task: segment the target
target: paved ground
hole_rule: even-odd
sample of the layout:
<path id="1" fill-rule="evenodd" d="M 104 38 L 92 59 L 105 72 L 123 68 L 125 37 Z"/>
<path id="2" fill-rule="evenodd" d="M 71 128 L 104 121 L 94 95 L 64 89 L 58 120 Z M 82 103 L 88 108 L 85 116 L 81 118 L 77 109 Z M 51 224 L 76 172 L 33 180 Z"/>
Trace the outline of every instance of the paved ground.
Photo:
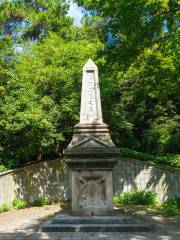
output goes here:
<path id="1" fill-rule="evenodd" d="M 0 213 L 0 240 L 37 240 L 41 239 L 64 240 L 180 240 L 180 217 L 167 217 L 159 215 L 152 213 L 146 213 L 142 210 L 134 211 L 132 208 L 131 213 L 135 217 L 137 217 L 144 221 L 153 223 L 156 229 L 151 232 L 147 233 L 109 233 L 59 233 L 42 233 L 38 232 L 38 225 L 43 221 L 51 217 L 60 211 L 62 211 L 58 205 L 53 205 L 48 207 L 48 209 L 43 207 L 39 208 L 32 208 L 20 210 L 15 210 L 5 213 Z"/>

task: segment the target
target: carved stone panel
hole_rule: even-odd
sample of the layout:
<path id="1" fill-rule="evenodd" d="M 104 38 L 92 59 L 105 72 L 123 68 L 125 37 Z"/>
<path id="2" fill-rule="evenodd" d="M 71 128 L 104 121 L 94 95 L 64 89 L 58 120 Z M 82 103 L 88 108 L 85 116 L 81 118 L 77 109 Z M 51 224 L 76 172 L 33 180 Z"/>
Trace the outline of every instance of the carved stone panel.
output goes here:
<path id="1" fill-rule="evenodd" d="M 110 212 L 112 209 L 112 188 L 110 187 L 112 183 L 112 171 L 110 170 L 93 170 L 89 171 L 85 170 L 85 171 L 81 170 L 77 171 L 77 170 L 72 172 L 72 182 L 73 186 L 72 190 L 73 198 L 72 206 L 73 212 L 79 213 L 87 215 L 97 215 L 106 214 L 106 212 Z"/>
<path id="2" fill-rule="evenodd" d="M 79 199 L 79 207 L 83 209 L 84 208 L 88 208 L 92 207 L 99 208 L 105 207 L 106 201 L 106 183 L 105 185 L 106 180 L 101 176 L 82 176 L 81 179 L 76 180 L 79 181 L 80 194 Z"/>

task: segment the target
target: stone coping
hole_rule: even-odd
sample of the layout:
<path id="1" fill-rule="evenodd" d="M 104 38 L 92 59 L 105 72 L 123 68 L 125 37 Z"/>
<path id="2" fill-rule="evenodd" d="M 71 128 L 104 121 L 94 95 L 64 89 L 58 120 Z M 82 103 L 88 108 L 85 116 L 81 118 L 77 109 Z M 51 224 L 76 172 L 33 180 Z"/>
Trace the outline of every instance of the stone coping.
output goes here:
<path id="1" fill-rule="evenodd" d="M 171 171 L 175 172 L 180 173 L 180 169 L 174 167 L 166 166 L 165 166 L 161 164 L 147 162 L 145 161 L 132 158 L 124 157 L 119 157 L 119 162 L 120 160 L 125 161 L 127 161 L 131 163 L 137 163 L 142 165 L 146 165 L 147 166 L 161 168 L 159 169 Z M 36 164 L 40 164 L 48 161 L 51 161 L 62 160 L 57 158 L 57 159 L 48 160 L 36 162 L 37 163 L 32 163 L 23 167 L 18 168 L 10 170 L 0 173 L 0 177 L 5 176 L 3 175 L 7 175 L 11 173 L 14 173 L 27 170 L 31 167 Z"/>
<path id="2" fill-rule="evenodd" d="M 178 168 L 167 166 L 166 166 L 162 164 L 154 163 L 146 161 L 140 160 L 133 158 L 123 157 L 119 157 L 119 160 L 126 161 L 128 161 L 132 163 L 134 162 L 139 164 L 146 165 L 152 167 L 161 168 L 159 169 L 171 171 L 175 172 L 173 171 L 180 173 L 180 169 Z"/>
<path id="3" fill-rule="evenodd" d="M 11 173 L 14 173 L 28 170 L 30 168 L 33 166 L 35 166 L 37 164 L 42 164 L 46 162 L 53 161 L 61 160 L 63 159 L 58 159 L 59 158 L 55 159 L 51 159 L 42 161 L 40 161 L 33 163 L 28 164 L 22 167 L 9 170 L 8 170 L 4 172 L 0 173 L 0 177 L 5 176 L 3 175 L 7 175 Z"/>

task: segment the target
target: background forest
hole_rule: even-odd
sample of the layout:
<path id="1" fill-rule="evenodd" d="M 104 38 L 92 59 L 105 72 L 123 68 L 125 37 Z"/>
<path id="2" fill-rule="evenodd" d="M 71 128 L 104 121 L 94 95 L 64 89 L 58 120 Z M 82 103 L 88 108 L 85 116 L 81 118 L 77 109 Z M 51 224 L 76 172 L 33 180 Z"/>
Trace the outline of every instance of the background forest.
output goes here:
<path id="1" fill-rule="evenodd" d="M 0 171 L 25 165 L 30 162 L 56 158 L 63 155 L 63 151 L 71 140 L 73 127 L 79 121 L 79 112 L 81 88 L 82 68 L 88 58 L 92 58 L 97 64 L 99 69 L 102 105 L 104 122 L 109 125 L 113 141 L 121 150 L 121 155 L 135 157 L 176 167 L 180 167 L 180 135 L 179 131 L 180 109 L 180 77 L 179 73 L 180 65 L 179 33 L 180 25 L 180 2 L 176 0 L 82 0 L 73 1 L 84 9 L 84 16 L 80 27 L 74 25 L 72 18 L 68 16 L 69 2 L 61 0 L 16 0 L 12 1 L 2 0 L 0 4 Z"/>

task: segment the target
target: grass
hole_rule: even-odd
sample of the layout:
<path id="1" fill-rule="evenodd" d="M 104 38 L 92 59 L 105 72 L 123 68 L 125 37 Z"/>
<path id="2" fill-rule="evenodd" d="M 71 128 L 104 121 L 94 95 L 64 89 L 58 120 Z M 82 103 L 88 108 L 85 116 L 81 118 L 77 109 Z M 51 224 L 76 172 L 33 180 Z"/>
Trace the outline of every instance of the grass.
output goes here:
<path id="1" fill-rule="evenodd" d="M 50 196 L 48 195 L 44 195 L 46 196 L 42 196 L 38 199 L 35 199 L 31 204 L 26 201 L 25 199 L 21 199 L 17 198 L 12 201 L 12 206 L 14 207 L 10 207 L 8 204 L 4 203 L 1 205 L 0 206 L 0 213 L 2 212 L 6 212 L 10 210 L 15 209 L 17 210 L 25 208 L 30 206 L 35 207 L 40 207 L 44 206 L 47 210 L 48 208 L 48 206 L 52 204 L 50 198 Z"/>
<path id="2" fill-rule="evenodd" d="M 133 190 L 128 191 L 121 194 L 117 193 L 116 195 L 115 193 L 114 200 L 113 198 L 115 204 L 132 205 L 138 205 L 155 206 L 157 203 L 157 194 L 151 191 L 146 191 L 137 189 L 133 189 Z"/>
<path id="3" fill-rule="evenodd" d="M 175 197 L 169 200 L 164 201 L 158 209 L 163 213 L 164 213 L 168 215 L 180 215 L 180 198 L 177 198 Z"/>
<path id="4" fill-rule="evenodd" d="M 115 194 L 113 200 L 115 205 L 117 206 L 121 205 L 121 208 L 125 207 L 126 210 L 131 211 L 131 209 L 135 209 L 137 210 L 140 206 L 140 209 L 146 212 L 152 212 L 155 214 L 161 214 L 165 215 L 170 216 L 180 215 L 180 198 L 175 197 L 171 199 L 164 201 L 160 201 L 158 198 L 156 193 L 149 191 L 140 190 L 136 189 L 134 189 L 120 194 L 119 193 Z"/>

